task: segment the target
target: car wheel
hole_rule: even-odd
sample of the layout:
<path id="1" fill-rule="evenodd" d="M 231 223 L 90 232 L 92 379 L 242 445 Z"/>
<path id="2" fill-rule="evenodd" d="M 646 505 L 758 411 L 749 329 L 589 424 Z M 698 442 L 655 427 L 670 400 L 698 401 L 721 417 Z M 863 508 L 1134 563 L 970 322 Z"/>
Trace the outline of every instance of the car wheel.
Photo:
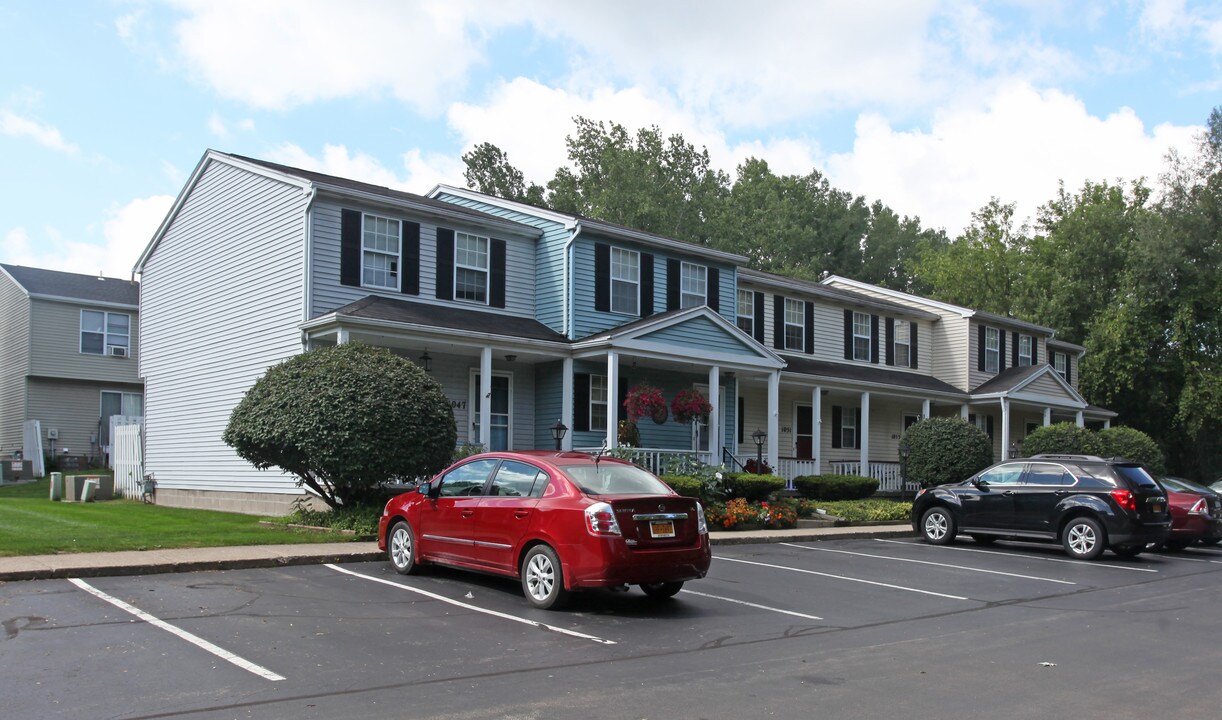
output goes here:
<path id="1" fill-rule="evenodd" d="M 995 536 L 979 534 L 972 534 L 970 536 L 974 542 L 980 545 L 991 545 L 996 542 L 997 538 Z"/>
<path id="2" fill-rule="evenodd" d="M 1176 552 L 1180 551 L 1186 548 L 1189 542 L 1181 539 L 1169 539 L 1163 542 L 1163 549 L 1167 551 Z"/>
<path id="3" fill-rule="evenodd" d="M 564 587 L 562 566 L 554 550 L 546 545 L 537 545 L 528 552 L 523 561 L 521 569 L 521 580 L 524 593 L 529 602 L 534 606 L 541 609 L 560 609 L 567 602 L 568 594 Z"/>
<path id="4" fill-rule="evenodd" d="M 1116 555 L 1123 558 L 1130 558 L 1135 557 L 1145 550 L 1145 544 L 1138 544 L 1136 545 L 1130 545 L 1114 547 L 1112 548 L 1112 552 Z"/>
<path id="5" fill-rule="evenodd" d="M 681 581 L 675 582 L 646 583 L 640 586 L 643 592 L 649 597 L 655 599 L 666 599 L 675 596 L 680 590 L 684 583 Z"/>
<path id="6" fill-rule="evenodd" d="M 948 544 L 953 541 L 956 531 L 955 522 L 947 507 L 934 507 L 924 513 L 921 523 L 921 528 L 924 539 L 931 544 L 940 545 Z"/>
<path id="7" fill-rule="evenodd" d="M 398 574 L 408 575 L 416 571 L 419 567 L 416 558 L 416 547 L 414 534 L 409 525 L 406 521 L 398 521 L 393 525 L 388 533 L 386 542 L 388 559 Z"/>
<path id="8" fill-rule="evenodd" d="M 1067 553 L 1073 558 L 1085 560 L 1092 560 L 1101 555 L 1107 545 L 1103 530 L 1096 520 L 1086 517 L 1078 517 L 1069 521 L 1063 530 L 1062 539 L 1063 545 Z"/>

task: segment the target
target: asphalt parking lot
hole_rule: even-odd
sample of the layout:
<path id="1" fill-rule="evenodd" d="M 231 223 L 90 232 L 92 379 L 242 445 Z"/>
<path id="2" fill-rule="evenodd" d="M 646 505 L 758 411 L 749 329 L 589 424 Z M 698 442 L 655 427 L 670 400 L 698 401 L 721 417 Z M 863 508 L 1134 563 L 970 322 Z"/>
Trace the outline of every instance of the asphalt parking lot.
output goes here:
<path id="1" fill-rule="evenodd" d="M 396 576 L 384 562 L 0 584 L 0 665 L 6 718 L 734 718 L 757 717 L 915 718 L 1216 717 L 1222 698 L 1217 659 L 1222 656 L 1222 550 L 1208 549 L 1088 562 L 1070 561 L 1057 547 L 1007 543 L 982 548 L 967 540 L 939 548 L 909 538 L 716 547 L 712 572 L 668 602 L 649 601 L 640 591 L 583 593 L 564 613 L 532 610 L 514 582 L 442 569 L 411 577 Z"/>

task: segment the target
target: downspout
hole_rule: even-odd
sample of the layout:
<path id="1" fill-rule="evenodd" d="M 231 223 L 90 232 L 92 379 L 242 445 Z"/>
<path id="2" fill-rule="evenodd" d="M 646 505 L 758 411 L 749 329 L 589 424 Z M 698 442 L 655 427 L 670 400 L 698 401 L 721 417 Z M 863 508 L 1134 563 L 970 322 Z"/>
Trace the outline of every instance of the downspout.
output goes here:
<path id="1" fill-rule="evenodd" d="M 303 273 L 303 297 L 302 316 L 303 322 L 310 320 L 312 292 L 312 256 L 313 240 L 312 225 L 313 205 L 319 189 L 311 184 L 305 212 L 304 250 Z M 309 350 L 308 332 L 303 331 L 301 340 L 303 351 Z"/>
<path id="2" fill-rule="evenodd" d="M 575 339 L 575 328 L 569 325 L 574 322 L 574 314 L 572 306 L 573 298 L 571 283 L 572 248 L 578 235 L 581 231 L 581 224 L 578 220 L 570 229 L 570 236 L 564 245 L 563 256 L 564 267 L 563 274 L 563 312 L 562 320 L 563 332 L 570 340 Z"/>

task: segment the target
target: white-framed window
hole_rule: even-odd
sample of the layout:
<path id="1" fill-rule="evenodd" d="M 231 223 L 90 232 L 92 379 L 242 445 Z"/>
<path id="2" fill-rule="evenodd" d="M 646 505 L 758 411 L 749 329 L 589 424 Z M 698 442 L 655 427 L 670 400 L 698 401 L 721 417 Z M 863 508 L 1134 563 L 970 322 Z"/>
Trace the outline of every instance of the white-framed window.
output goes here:
<path id="1" fill-rule="evenodd" d="M 130 348 L 130 339 L 131 319 L 129 314 L 100 311 L 80 310 L 80 352 L 84 354 L 128 356 Z"/>
<path id="2" fill-rule="evenodd" d="M 1066 353 L 1054 352 L 1053 357 L 1054 370 L 1064 379 L 1068 382 L 1067 369 L 1067 357 Z"/>
<path id="3" fill-rule="evenodd" d="M 401 247 L 400 221 L 364 213 L 362 229 L 362 286 L 399 291 L 399 267 Z"/>
<path id="4" fill-rule="evenodd" d="M 842 414 L 841 423 L 841 448 L 855 448 L 859 447 L 857 441 L 856 408 L 845 408 Z"/>
<path id="5" fill-rule="evenodd" d="M 1020 367 L 1032 365 L 1032 350 L 1034 338 L 1028 335 L 1019 336 L 1018 363 Z"/>
<path id="6" fill-rule="evenodd" d="M 610 283 L 610 308 L 612 312 L 634 315 L 639 315 L 640 271 L 639 252 L 613 247 L 610 250 Z"/>
<path id="7" fill-rule="evenodd" d="M 754 294 L 751 290 L 737 289 L 736 319 L 737 325 L 742 331 L 749 335 L 754 335 Z"/>
<path id="8" fill-rule="evenodd" d="M 698 307 L 707 304 L 707 267 L 682 261 L 680 272 L 681 281 L 680 294 L 680 308 Z"/>
<path id="9" fill-rule="evenodd" d="M 142 394 L 116 391 L 100 391 L 100 411 L 101 423 L 99 439 L 99 445 L 106 446 L 111 444 L 110 429 L 111 417 L 116 415 L 132 417 L 140 417 L 144 415 Z"/>
<path id="10" fill-rule="evenodd" d="M 999 370 L 1000 352 L 1000 331 L 996 328 L 987 327 L 985 330 L 985 371 L 991 373 L 997 373 Z"/>
<path id="11" fill-rule="evenodd" d="M 607 375 L 590 375 L 589 409 L 590 430 L 603 432 L 607 431 L 608 413 L 608 388 Z"/>
<path id="12" fill-rule="evenodd" d="M 853 312 L 853 360 L 868 362 L 872 360 L 871 355 L 872 340 L 871 325 L 871 317 L 868 313 Z"/>
<path id="13" fill-rule="evenodd" d="M 455 299 L 484 303 L 488 302 L 489 260 L 489 238 L 461 232 L 455 232 L 455 277 L 454 281 Z"/>
<path id="14" fill-rule="evenodd" d="M 893 352 L 895 365 L 899 367 L 911 367 L 911 325 L 907 322 L 901 321 L 893 322 Z"/>
<path id="15" fill-rule="evenodd" d="M 786 350 L 805 351 L 805 336 L 804 332 L 805 322 L 804 305 L 803 301 L 785 298 L 784 307 L 784 346 Z"/>

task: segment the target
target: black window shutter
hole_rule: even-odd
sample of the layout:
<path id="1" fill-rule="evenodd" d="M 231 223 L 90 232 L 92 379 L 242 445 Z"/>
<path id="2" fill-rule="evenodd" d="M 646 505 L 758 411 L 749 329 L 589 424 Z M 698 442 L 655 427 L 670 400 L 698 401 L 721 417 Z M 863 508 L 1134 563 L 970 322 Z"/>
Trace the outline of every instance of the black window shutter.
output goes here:
<path id="1" fill-rule="evenodd" d="M 453 230 L 438 227 L 436 231 L 437 238 L 436 242 L 437 248 L 435 268 L 436 272 L 436 288 L 435 295 L 437 299 L 453 300 L 454 244 L 455 235 Z"/>
<path id="2" fill-rule="evenodd" d="M 774 334 L 774 347 L 777 349 L 784 349 L 785 328 L 784 327 L 784 297 L 780 295 L 773 295 Z"/>
<path id="3" fill-rule="evenodd" d="M 504 308 L 506 304 L 506 271 L 507 249 L 505 240 L 494 239 L 490 241 L 491 248 L 490 259 L 491 269 L 489 283 L 489 306 L 499 308 Z"/>
<path id="4" fill-rule="evenodd" d="M 402 294 L 419 295 L 420 264 L 420 224 L 412 222 L 402 222 L 402 269 L 401 290 Z"/>
<path id="5" fill-rule="evenodd" d="M 649 253 L 641 253 L 640 258 L 641 297 L 640 308 L 640 317 L 647 317 L 654 314 L 654 287 L 655 283 L 654 272 L 654 255 Z"/>
<path id="6" fill-rule="evenodd" d="M 840 449 L 842 446 L 842 415 L 843 409 L 839 406 L 832 406 L 832 430 L 831 447 L 834 449 Z"/>
<path id="7" fill-rule="evenodd" d="M 853 331 L 853 311 L 849 309 L 844 309 L 844 357 L 847 361 L 854 359 L 854 353 L 853 342 L 854 338 Z"/>
<path id="8" fill-rule="evenodd" d="M 986 367 L 986 354 L 985 350 L 986 342 L 986 328 L 982 325 L 978 327 L 978 371 L 984 371 Z"/>
<path id="9" fill-rule="evenodd" d="M 1032 336 L 1031 345 L 1031 359 L 1032 365 L 1036 365 L 1039 363 L 1038 340 L 1037 336 Z"/>
<path id="10" fill-rule="evenodd" d="M 972 413 L 968 415 L 968 420 L 969 424 L 975 425 L 976 423 L 976 414 Z"/>
<path id="11" fill-rule="evenodd" d="M 1020 337 L 1018 332 L 1014 331 L 1012 334 L 1012 358 L 1011 367 L 1017 367 L 1019 364 L 1019 355 Z"/>
<path id="12" fill-rule="evenodd" d="M 739 395 L 737 402 L 737 441 L 739 445 L 743 444 L 744 440 L 745 412 L 745 398 Z"/>
<path id="13" fill-rule="evenodd" d="M 909 339 L 910 347 L 910 367 L 915 369 L 918 368 L 918 323 L 913 320 L 910 324 L 910 335 Z"/>
<path id="14" fill-rule="evenodd" d="M 879 324 L 879 315 L 871 315 L 871 363 L 875 364 L 879 363 L 879 343 L 880 339 Z"/>
<path id="15" fill-rule="evenodd" d="M 341 213 L 340 281 L 342 285 L 359 287 L 361 283 L 361 245 L 362 217 L 360 212 L 355 210 L 343 209 Z"/>
<path id="16" fill-rule="evenodd" d="M 667 289 L 666 293 L 667 301 L 667 311 L 679 308 L 681 303 L 680 271 L 681 265 L 680 261 L 675 259 L 667 259 Z"/>
<path id="17" fill-rule="evenodd" d="M 589 413 L 590 387 L 590 374 L 574 374 L 574 401 L 573 416 L 574 432 L 585 432 L 590 430 Z"/>
<path id="18" fill-rule="evenodd" d="M 986 425 L 986 433 L 991 441 L 994 437 L 994 420 L 992 415 L 988 415 L 985 419 Z"/>
<path id="19" fill-rule="evenodd" d="M 894 334 L 895 322 L 893 318 L 887 317 L 885 320 L 885 325 L 887 341 L 885 348 L 885 364 L 892 367 L 895 363 L 895 350 Z"/>
<path id="20" fill-rule="evenodd" d="M 595 311 L 606 312 L 610 310 L 610 246 L 603 243 L 595 243 Z"/>
<path id="21" fill-rule="evenodd" d="M 1000 373 L 1006 369 L 1006 334 L 1004 330 L 999 330 L 998 333 L 999 348 L 998 357 L 998 372 Z"/>
<path id="22" fill-rule="evenodd" d="M 807 354 L 814 354 L 814 302 L 806 301 L 804 309 L 804 322 L 805 350 Z"/>
<path id="23" fill-rule="evenodd" d="M 765 297 L 763 292 L 753 292 L 753 328 L 755 340 L 762 345 L 765 341 Z"/>
<path id="24" fill-rule="evenodd" d="M 1073 363 L 1073 356 L 1066 353 L 1066 366 L 1067 382 L 1071 385 L 1073 385 L 1074 370 Z"/>
<path id="25" fill-rule="evenodd" d="M 855 441 L 853 447 L 860 450 L 863 430 L 861 419 L 862 419 L 862 412 L 860 407 L 854 409 L 855 411 Z"/>
<path id="26" fill-rule="evenodd" d="M 707 270 L 707 306 L 714 311 L 719 311 L 719 297 L 720 293 L 719 274 L 719 269 L 710 267 Z"/>

